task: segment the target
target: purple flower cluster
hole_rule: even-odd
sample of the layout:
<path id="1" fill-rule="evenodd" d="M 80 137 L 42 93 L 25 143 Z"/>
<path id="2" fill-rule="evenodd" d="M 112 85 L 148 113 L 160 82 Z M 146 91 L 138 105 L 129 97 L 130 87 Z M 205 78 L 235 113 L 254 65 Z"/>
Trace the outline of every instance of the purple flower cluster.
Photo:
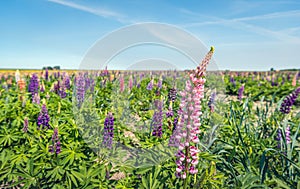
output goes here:
<path id="1" fill-rule="evenodd" d="M 45 74 L 45 80 L 48 81 L 49 77 L 48 67 L 47 69 L 46 67 Z"/>
<path id="2" fill-rule="evenodd" d="M 169 118 L 174 116 L 172 115 L 174 115 L 171 105 L 166 113 L 166 117 Z"/>
<path id="3" fill-rule="evenodd" d="M 34 96 L 34 95 L 38 93 L 39 89 L 39 85 L 38 76 L 35 74 L 34 73 L 30 79 L 30 82 L 28 86 L 28 93 L 29 91 L 32 95 L 32 99 Z"/>
<path id="4" fill-rule="evenodd" d="M 104 124 L 103 141 L 103 145 L 108 148 L 112 148 L 112 143 L 114 135 L 114 118 L 112 113 L 110 113 L 112 112 L 108 113 L 105 119 Z"/>
<path id="5" fill-rule="evenodd" d="M 58 129 L 56 128 L 55 127 L 54 132 L 52 136 L 52 145 L 49 146 L 49 151 L 50 153 L 54 153 L 54 151 L 57 155 L 58 154 L 61 152 L 61 145 L 58 135 Z"/>
<path id="6" fill-rule="evenodd" d="M 70 83 L 70 77 L 67 75 L 65 76 L 63 82 L 64 80 L 64 85 L 66 89 L 70 90 L 70 86 L 71 88 Z"/>
<path id="7" fill-rule="evenodd" d="M 169 141 L 168 146 L 177 147 L 179 146 L 180 141 L 178 137 L 175 137 L 179 135 L 180 131 L 180 130 L 177 129 L 178 119 L 178 117 L 175 117 L 173 122 L 173 126 L 172 135 L 170 137 Z"/>
<path id="8" fill-rule="evenodd" d="M 209 107 L 211 112 L 214 112 L 214 107 L 216 95 L 216 92 L 213 92 L 210 97 L 208 103 L 208 107 Z"/>
<path id="9" fill-rule="evenodd" d="M 50 119 L 50 116 L 48 115 L 48 111 L 45 104 L 44 105 L 43 103 L 42 108 L 37 120 L 38 129 L 40 129 L 41 125 L 43 130 L 44 128 L 49 129 L 50 127 L 49 123 Z"/>
<path id="10" fill-rule="evenodd" d="M 238 93 L 238 99 L 241 100 L 242 100 L 243 96 L 244 89 L 244 85 L 243 85 L 239 88 Z"/>
<path id="11" fill-rule="evenodd" d="M 280 110 L 283 114 L 286 114 L 290 113 L 292 105 L 293 105 L 298 97 L 298 96 L 300 93 L 300 87 L 299 87 L 284 99 L 281 105 Z"/>
<path id="12" fill-rule="evenodd" d="M 163 106 L 163 102 L 160 100 L 155 100 L 155 105 L 156 111 L 155 111 L 153 116 L 152 119 L 151 128 L 152 126 L 152 136 L 161 137 L 162 137 L 162 132 L 163 110 L 162 112 Z"/>
<path id="13" fill-rule="evenodd" d="M 168 100 L 174 102 L 176 100 L 177 94 L 177 90 L 175 88 L 171 88 L 168 93 Z"/>
<path id="14" fill-rule="evenodd" d="M 236 85 L 236 83 L 233 76 L 231 74 L 230 79 L 230 83 L 232 83 L 235 87 Z"/>
<path id="15" fill-rule="evenodd" d="M 152 90 L 153 88 L 153 80 L 152 78 L 148 84 L 146 89 L 148 90 Z"/>
<path id="16" fill-rule="evenodd" d="M 81 74 L 79 74 L 77 78 L 76 76 L 76 98 L 78 107 L 82 107 L 81 106 L 84 100 L 85 94 L 85 80 L 83 75 Z"/>
<path id="17" fill-rule="evenodd" d="M 158 81 L 157 86 L 160 90 L 162 87 L 162 85 L 163 81 L 161 77 Z"/>
<path id="18" fill-rule="evenodd" d="M 281 148 L 282 134 L 282 133 L 280 129 L 277 130 L 277 135 L 276 139 L 278 142 L 277 148 L 281 149 L 279 148 Z"/>
<path id="19" fill-rule="evenodd" d="M 64 83 L 66 82 L 61 82 L 59 79 L 54 85 L 54 92 L 62 98 L 65 98 L 67 95 L 66 90 L 65 92 L 66 88 Z"/>

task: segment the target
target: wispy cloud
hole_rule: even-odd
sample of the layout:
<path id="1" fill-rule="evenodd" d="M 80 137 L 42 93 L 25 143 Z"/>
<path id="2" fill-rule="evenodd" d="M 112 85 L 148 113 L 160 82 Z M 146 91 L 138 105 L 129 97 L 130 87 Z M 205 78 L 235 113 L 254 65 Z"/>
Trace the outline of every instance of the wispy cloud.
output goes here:
<path id="1" fill-rule="evenodd" d="M 193 27 L 209 25 L 221 25 L 229 27 L 236 29 L 248 31 L 265 36 L 274 38 L 283 41 L 288 41 L 294 43 L 300 43 L 300 38 L 295 36 L 290 35 L 287 31 L 288 31 L 292 28 L 285 28 L 279 31 L 275 31 L 268 29 L 264 27 L 260 27 L 252 24 L 245 23 L 246 21 L 261 20 L 272 19 L 290 17 L 300 17 L 300 11 L 298 10 L 294 10 L 292 11 L 278 12 L 261 15 L 244 17 L 234 18 L 230 19 L 226 19 L 215 17 L 210 17 L 211 21 L 202 22 L 198 22 L 188 23 L 182 26 L 187 28 L 189 27 Z M 190 11 L 189 14 L 193 14 Z M 194 16 L 197 13 L 193 13 Z"/>
<path id="2" fill-rule="evenodd" d="M 62 0 L 47 0 L 50 2 L 58 4 L 72 8 L 86 12 L 99 16 L 106 18 L 111 18 L 116 20 L 122 23 L 126 22 L 126 16 L 117 12 L 101 8 L 94 8 L 78 4 L 73 2 Z"/>

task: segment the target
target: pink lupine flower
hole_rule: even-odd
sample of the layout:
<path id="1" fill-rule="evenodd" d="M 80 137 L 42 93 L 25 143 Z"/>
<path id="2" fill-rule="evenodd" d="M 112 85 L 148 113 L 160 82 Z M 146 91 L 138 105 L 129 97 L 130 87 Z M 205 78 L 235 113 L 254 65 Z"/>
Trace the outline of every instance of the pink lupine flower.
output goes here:
<path id="1" fill-rule="evenodd" d="M 199 150 L 196 144 L 200 142 L 198 136 L 199 132 L 200 132 L 199 128 L 201 125 L 199 117 L 202 115 L 201 108 L 201 101 L 204 97 L 204 85 L 206 81 L 205 76 L 206 67 L 211 59 L 213 52 L 213 48 L 211 48 L 205 58 L 197 69 L 192 71 L 189 76 L 190 80 L 186 81 L 185 90 L 180 93 L 182 97 L 180 105 L 180 120 L 173 135 L 176 134 L 176 138 L 180 140 L 178 146 L 178 151 L 176 155 L 177 158 L 176 165 L 177 163 L 176 176 L 185 179 L 189 174 L 196 174 L 198 171 L 196 167 L 199 162 L 198 157 Z"/>

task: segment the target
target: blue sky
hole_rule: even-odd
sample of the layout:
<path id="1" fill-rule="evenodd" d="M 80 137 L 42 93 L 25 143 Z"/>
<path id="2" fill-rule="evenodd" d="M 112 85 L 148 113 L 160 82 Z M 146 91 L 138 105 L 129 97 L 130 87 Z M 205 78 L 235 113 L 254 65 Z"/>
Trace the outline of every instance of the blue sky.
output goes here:
<path id="1" fill-rule="evenodd" d="M 45 66 L 52 66 L 59 65 L 63 68 L 78 68 L 84 56 L 94 43 L 113 31 L 125 26 L 143 22 L 156 22 L 174 25 L 194 35 L 208 47 L 213 45 L 216 49 L 214 57 L 219 69 L 242 70 L 268 70 L 272 67 L 276 69 L 293 68 L 299 68 L 300 53 L 298 52 L 300 48 L 300 2 L 296 0 L 221 0 L 203 1 L 199 0 L 185 1 L 171 1 L 157 0 L 151 1 L 135 0 L 113 1 L 77 0 L 2 0 L 0 4 L 0 68 L 41 68 Z M 167 50 L 156 49 L 156 51 L 170 53 L 169 56 L 163 57 L 162 52 L 155 57 L 155 48 L 151 55 L 158 59 L 167 59 L 172 53 Z M 141 48 L 130 52 L 138 54 L 148 53 L 150 49 Z M 124 55 L 117 58 L 121 60 L 129 56 Z"/>

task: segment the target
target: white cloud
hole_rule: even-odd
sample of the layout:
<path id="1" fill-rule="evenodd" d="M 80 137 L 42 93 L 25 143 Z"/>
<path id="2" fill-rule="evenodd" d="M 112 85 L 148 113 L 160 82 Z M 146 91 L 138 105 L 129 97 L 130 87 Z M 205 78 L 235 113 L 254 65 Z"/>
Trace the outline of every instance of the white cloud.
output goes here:
<path id="1" fill-rule="evenodd" d="M 101 8 L 94 8 L 78 4 L 77 4 L 73 2 L 62 0 L 47 0 L 50 2 L 58 4 L 72 8 L 76 9 L 93 14 L 99 16 L 106 18 L 112 18 L 117 20 L 118 21 L 123 23 L 126 20 L 124 15 L 120 14 L 120 13 L 105 9 Z"/>

